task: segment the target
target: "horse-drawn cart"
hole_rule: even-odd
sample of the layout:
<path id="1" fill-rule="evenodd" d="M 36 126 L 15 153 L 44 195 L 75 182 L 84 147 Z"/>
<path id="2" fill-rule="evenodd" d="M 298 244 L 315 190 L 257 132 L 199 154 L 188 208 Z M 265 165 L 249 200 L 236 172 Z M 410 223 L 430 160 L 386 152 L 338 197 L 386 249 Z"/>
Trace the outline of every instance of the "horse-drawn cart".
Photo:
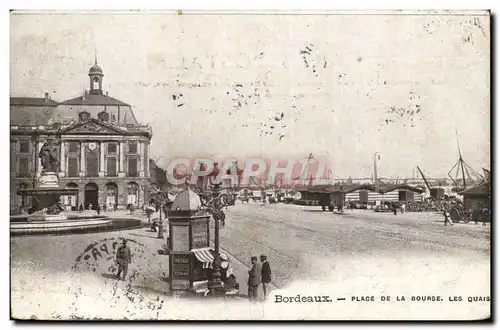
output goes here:
<path id="1" fill-rule="evenodd" d="M 470 210 L 462 206 L 454 206 L 450 211 L 450 216 L 453 223 L 457 223 L 461 221 L 465 222 L 463 223 L 468 223 L 471 219 L 471 214 Z"/>
<path id="2" fill-rule="evenodd" d="M 450 211 L 450 216 L 453 223 L 457 223 L 461 221 L 465 223 L 472 221 L 476 222 L 481 222 L 485 223 L 490 221 L 490 212 L 488 208 L 471 210 L 462 206 L 454 206 Z"/>

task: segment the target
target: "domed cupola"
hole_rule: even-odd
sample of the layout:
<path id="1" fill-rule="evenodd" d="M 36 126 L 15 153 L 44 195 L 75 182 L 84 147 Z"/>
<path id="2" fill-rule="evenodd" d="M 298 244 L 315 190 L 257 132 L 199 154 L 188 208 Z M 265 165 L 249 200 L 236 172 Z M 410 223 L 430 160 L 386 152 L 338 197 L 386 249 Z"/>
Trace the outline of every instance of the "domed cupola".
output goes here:
<path id="1" fill-rule="evenodd" d="M 102 88 L 102 82 L 104 74 L 103 73 L 102 69 L 97 63 L 97 56 L 95 59 L 95 64 L 91 67 L 89 71 L 90 87 L 90 94 L 99 95 L 103 95 Z"/>
<path id="2" fill-rule="evenodd" d="M 104 75 L 103 74 L 102 68 L 97 64 L 97 62 L 90 68 L 89 73 L 89 75 L 96 74 Z"/>

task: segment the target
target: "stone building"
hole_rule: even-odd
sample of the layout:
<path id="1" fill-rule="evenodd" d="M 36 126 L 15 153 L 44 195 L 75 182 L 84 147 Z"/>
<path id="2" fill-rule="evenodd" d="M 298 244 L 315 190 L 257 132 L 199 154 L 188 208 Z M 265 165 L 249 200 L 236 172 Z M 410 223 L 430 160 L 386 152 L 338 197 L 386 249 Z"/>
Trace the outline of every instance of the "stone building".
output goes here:
<path id="1" fill-rule="evenodd" d="M 10 111 L 11 147 L 11 161 L 10 165 L 11 177 L 11 209 L 28 206 L 31 200 L 16 195 L 17 188 L 35 188 L 41 171 L 41 166 L 38 153 L 44 142 L 51 139 L 60 140 L 60 159 L 59 186 L 79 188 L 78 196 L 61 197 L 66 209 L 76 209 L 81 205 L 116 205 L 121 209 L 130 204 L 140 207 L 147 198 L 150 178 L 149 161 L 149 153 L 152 131 L 148 125 L 141 125 L 135 117 L 130 105 L 114 98 L 103 92 L 103 72 L 97 61 L 89 70 L 90 89 L 81 96 L 60 103 L 51 99 L 47 92 L 44 98 L 11 97 Z"/>

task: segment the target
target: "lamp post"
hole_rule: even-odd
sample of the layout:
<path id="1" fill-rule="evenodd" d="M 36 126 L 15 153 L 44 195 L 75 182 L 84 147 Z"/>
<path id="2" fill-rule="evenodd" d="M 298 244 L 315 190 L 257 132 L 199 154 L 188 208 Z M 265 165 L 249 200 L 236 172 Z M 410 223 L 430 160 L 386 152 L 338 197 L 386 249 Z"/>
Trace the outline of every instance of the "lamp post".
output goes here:
<path id="1" fill-rule="evenodd" d="M 220 218 L 222 210 L 223 205 L 221 201 L 220 190 L 220 183 L 218 184 L 214 184 L 212 188 L 213 193 L 212 200 L 212 215 L 214 219 L 215 223 L 214 237 L 215 253 L 214 257 L 212 279 L 209 286 L 210 294 L 216 296 L 223 294 L 223 286 L 221 280 L 221 274 L 220 269 L 221 265 L 220 254 L 220 243 L 219 238 L 220 222 Z"/>
<path id="2" fill-rule="evenodd" d="M 155 205 L 159 205 L 159 210 L 158 229 L 158 233 L 157 237 L 158 239 L 162 239 L 164 238 L 164 234 L 163 217 L 162 211 L 165 211 L 164 217 L 167 217 L 167 208 L 164 206 L 168 204 L 168 197 L 164 196 L 162 192 L 158 190 L 151 198 L 155 201 Z"/>
<path id="3" fill-rule="evenodd" d="M 210 295 L 215 296 L 223 296 L 225 291 L 221 279 L 221 271 L 220 242 L 219 235 L 221 218 L 224 216 L 222 209 L 229 205 L 222 201 L 222 195 L 220 189 L 222 183 L 212 184 L 212 190 L 210 195 L 202 193 L 204 201 L 204 205 L 208 213 L 210 213 L 214 220 L 214 243 L 215 247 L 214 260 L 211 267 L 213 268 L 211 280 L 209 282 Z"/>
<path id="4" fill-rule="evenodd" d="M 218 184 L 214 184 L 212 190 L 213 188 L 213 214 L 215 222 L 215 235 L 214 240 L 215 246 L 215 250 L 217 254 L 219 253 L 220 243 L 219 239 L 220 221 L 223 213 L 222 208 L 227 205 L 222 204 L 220 189 L 221 184 L 220 183 Z"/>

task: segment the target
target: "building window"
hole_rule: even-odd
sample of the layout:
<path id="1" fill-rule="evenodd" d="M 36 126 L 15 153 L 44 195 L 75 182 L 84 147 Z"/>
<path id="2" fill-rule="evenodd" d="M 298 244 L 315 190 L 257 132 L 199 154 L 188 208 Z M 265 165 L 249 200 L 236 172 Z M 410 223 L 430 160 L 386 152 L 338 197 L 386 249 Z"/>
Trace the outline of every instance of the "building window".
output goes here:
<path id="1" fill-rule="evenodd" d="M 134 182 L 132 183 L 127 184 L 127 204 L 130 205 L 139 206 L 139 186 L 135 183 Z"/>
<path id="2" fill-rule="evenodd" d="M 111 158 L 107 158 L 107 171 L 106 175 L 109 177 L 116 177 L 117 175 L 117 171 L 116 166 L 117 168 L 117 162 L 116 157 L 109 157 Z"/>
<path id="3" fill-rule="evenodd" d="M 20 141 L 20 153 L 29 153 L 30 151 L 30 141 Z"/>
<path id="4" fill-rule="evenodd" d="M 131 153 L 136 154 L 137 152 L 137 142 L 129 142 L 128 145 L 128 152 Z"/>
<path id="5" fill-rule="evenodd" d="M 28 207 L 32 205 L 32 197 L 30 196 L 18 195 L 17 204 L 19 208 Z M 25 189 L 29 188 L 29 185 L 25 183 L 21 183 L 19 186 L 20 189 Z"/>
<path id="6" fill-rule="evenodd" d="M 79 113 L 79 120 L 82 121 L 90 120 L 91 119 L 91 115 L 90 113 L 86 111 L 83 111 Z"/>
<path id="7" fill-rule="evenodd" d="M 77 153 L 79 148 L 78 143 L 76 142 L 69 142 L 69 152 L 72 153 Z"/>
<path id="8" fill-rule="evenodd" d="M 138 161 L 136 157 L 129 157 L 128 160 L 128 171 L 127 176 L 131 177 L 135 177 L 138 176 L 137 169 L 137 167 Z"/>
<path id="9" fill-rule="evenodd" d="M 29 177 L 29 158 L 25 157 L 22 157 L 18 158 L 18 177 Z"/>
<path id="10" fill-rule="evenodd" d="M 110 154 L 116 154 L 117 152 L 117 143 L 107 143 L 107 153 Z"/>
<path id="11" fill-rule="evenodd" d="M 77 177 L 79 174 L 79 167 L 78 158 L 74 157 L 69 157 L 68 160 L 68 177 Z"/>
<path id="12" fill-rule="evenodd" d="M 86 175 L 89 177 L 96 177 L 98 176 L 99 166 L 99 158 L 97 152 L 93 151 L 89 151 L 87 152 L 86 163 Z"/>

